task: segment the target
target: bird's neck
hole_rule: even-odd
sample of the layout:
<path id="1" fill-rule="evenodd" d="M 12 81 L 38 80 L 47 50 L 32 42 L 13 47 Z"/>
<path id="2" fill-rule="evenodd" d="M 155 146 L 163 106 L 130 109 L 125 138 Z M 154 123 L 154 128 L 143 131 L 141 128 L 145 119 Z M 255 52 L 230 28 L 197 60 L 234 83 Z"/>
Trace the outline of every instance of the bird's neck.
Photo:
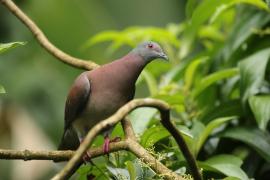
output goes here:
<path id="1" fill-rule="evenodd" d="M 146 65 L 147 64 L 145 60 L 139 55 L 131 51 L 131 52 L 119 60 L 122 64 L 123 62 L 123 71 L 125 71 L 127 75 L 127 79 L 135 84 L 135 83 L 139 76 L 142 71 Z"/>

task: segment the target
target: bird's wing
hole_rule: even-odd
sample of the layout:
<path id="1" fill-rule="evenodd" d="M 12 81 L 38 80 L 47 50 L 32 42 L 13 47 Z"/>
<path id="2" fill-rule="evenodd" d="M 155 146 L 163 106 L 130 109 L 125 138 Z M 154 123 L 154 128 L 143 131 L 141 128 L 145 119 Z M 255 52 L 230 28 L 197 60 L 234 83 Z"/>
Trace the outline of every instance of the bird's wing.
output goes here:
<path id="1" fill-rule="evenodd" d="M 72 123 L 80 114 L 84 109 L 85 108 L 88 101 L 89 101 L 90 91 L 90 82 L 85 72 L 77 78 L 71 88 L 66 101 L 65 108 L 65 129 L 70 128 L 70 127 Z"/>
<path id="2" fill-rule="evenodd" d="M 72 126 L 72 122 L 77 118 L 84 109 L 86 107 L 88 100 L 89 102 L 90 90 L 90 82 L 85 72 L 77 78 L 71 88 L 66 101 L 65 110 L 65 122 L 64 131 L 60 144 L 58 148 L 60 150 L 68 150 L 66 149 L 74 150 L 78 147 L 80 143 L 77 135 L 75 131 Z"/>

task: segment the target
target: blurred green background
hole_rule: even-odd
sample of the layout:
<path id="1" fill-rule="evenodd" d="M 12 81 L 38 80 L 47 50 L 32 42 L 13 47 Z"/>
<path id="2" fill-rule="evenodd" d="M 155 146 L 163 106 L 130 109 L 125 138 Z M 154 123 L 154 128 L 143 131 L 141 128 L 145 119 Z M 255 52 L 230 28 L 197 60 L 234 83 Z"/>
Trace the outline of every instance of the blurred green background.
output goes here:
<path id="1" fill-rule="evenodd" d="M 76 57 L 93 60 L 100 65 L 124 55 L 138 43 L 143 40 L 153 40 L 159 42 L 168 55 L 171 62 L 154 61 L 147 66 L 138 80 L 136 97 L 150 97 L 166 101 L 172 107 L 171 120 L 184 137 L 190 150 L 196 158 L 205 179 L 267 179 L 270 175 L 270 112 L 270 68 L 269 64 L 270 50 L 270 27 L 269 0 L 192 0 L 182 1 L 170 0 L 126 1 L 122 0 L 106 1 L 76 1 L 15 1 L 19 6 L 35 21 L 52 43 L 62 50 Z M 27 28 L 0 4 L 0 42 L 5 43 L 19 41 L 28 43 L 1 54 L 2 43 L 0 47 L 0 148 L 51 150 L 55 150 L 63 130 L 63 117 L 65 98 L 70 86 L 75 78 L 82 71 L 61 63 L 41 48 Z M 189 179 L 190 171 L 183 156 L 176 143 L 165 128 L 159 122 L 159 117 L 156 109 L 142 108 L 130 114 L 135 131 L 138 136 L 140 144 L 167 167 Z M 99 179 L 162 179 L 162 175 L 157 174 L 133 155 L 126 152 L 111 153 L 110 158 L 102 157 L 93 160 L 98 166 L 82 166 L 74 177 L 85 180 L 89 174 Z M 0 160 L 0 179 L 48 179 L 64 165 L 45 161 L 10 161 Z M 119 124 L 115 129 L 113 135 L 123 135 Z M 102 138 L 98 136 L 95 145 L 102 144 Z M 2 85 L 7 92 L 2 94 Z"/>

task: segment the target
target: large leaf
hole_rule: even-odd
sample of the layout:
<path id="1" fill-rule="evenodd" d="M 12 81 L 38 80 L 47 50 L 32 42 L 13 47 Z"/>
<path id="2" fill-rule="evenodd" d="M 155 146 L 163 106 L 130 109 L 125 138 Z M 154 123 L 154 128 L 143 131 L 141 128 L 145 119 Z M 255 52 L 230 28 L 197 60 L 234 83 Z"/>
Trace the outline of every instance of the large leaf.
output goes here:
<path id="1" fill-rule="evenodd" d="M 234 116 L 230 116 L 232 117 L 226 117 L 218 118 L 210 122 L 201 133 L 197 142 L 196 153 L 197 154 L 198 154 L 202 146 L 205 142 L 210 134 L 212 133 L 214 129 L 231 120 L 237 118 Z"/>
<path id="2" fill-rule="evenodd" d="M 210 158 L 202 163 L 200 163 L 201 167 L 205 168 L 207 170 L 214 170 L 222 173 L 227 176 L 234 177 L 238 178 L 242 180 L 248 180 L 248 176 L 245 173 L 240 167 L 242 164 L 243 163 L 241 159 L 237 157 L 232 155 L 228 155 L 222 154 L 223 155 L 218 155 Z"/>
<path id="3" fill-rule="evenodd" d="M 222 103 L 218 106 L 203 114 L 200 120 L 202 122 L 205 124 L 207 124 L 212 120 L 220 117 L 229 116 L 241 116 L 242 114 L 242 108 L 240 102 L 240 100 L 233 100 L 226 102 Z"/>
<path id="4" fill-rule="evenodd" d="M 251 96 L 249 99 L 249 103 L 252 111 L 254 115 L 260 129 L 265 130 L 270 119 L 270 95 L 262 95 L 258 96 Z"/>
<path id="5" fill-rule="evenodd" d="M 21 46 L 26 44 L 26 42 L 14 42 L 10 43 L 0 43 L 0 54 L 5 52 L 5 51 L 9 50 L 18 46 Z"/>
<path id="6" fill-rule="evenodd" d="M 135 109 L 130 115 L 131 121 L 134 129 L 136 133 L 140 134 L 141 133 L 146 129 L 149 122 L 157 112 L 157 110 L 152 108 L 145 107 L 143 108 Z"/>
<path id="7" fill-rule="evenodd" d="M 235 127 L 237 128 L 232 128 L 225 131 L 220 135 L 223 137 L 225 137 L 235 139 L 243 142 L 247 144 L 253 148 L 255 150 L 265 159 L 269 162 L 270 162 L 270 150 L 269 152 L 270 146 L 270 135 L 267 133 L 260 130 L 256 128 L 240 127 Z"/>
<path id="8" fill-rule="evenodd" d="M 184 79 L 185 85 L 185 89 L 188 90 L 189 90 L 193 83 L 196 72 L 199 66 L 209 58 L 207 57 L 199 57 L 199 58 L 192 61 L 188 66 L 185 72 Z"/>
<path id="9" fill-rule="evenodd" d="M 116 179 L 121 179 L 126 180 L 130 179 L 130 176 L 128 170 L 120 168 L 116 168 L 109 166 L 107 166 L 107 169 L 114 175 Z"/>
<path id="10" fill-rule="evenodd" d="M 270 48 L 259 51 L 243 60 L 239 63 L 240 75 L 240 90 L 242 98 L 242 103 L 245 104 L 249 97 L 259 92 L 259 89 L 264 79 L 265 72 L 268 61 L 270 54 Z"/>
<path id="11" fill-rule="evenodd" d="M 202 93 L 205 89 L 214 83 L 220 80 L 234 76 L 237 74 L 238 74 L 238 68 L 232 68 L 230 69 L 222 70 L 211 74 L 203 78 L 200 82 L 196 87 L 193 93 L 193 96 L 196 97 Z"/>
<path id="12" fill-rule="evenodd" d="M 152 127 L 146 130 L 142 136 L 141 137 L 141 144 L 145 147 L 150 147 L 160 140 L 170 136 L 170 133 L 162 126 L 156 126 Z"/>

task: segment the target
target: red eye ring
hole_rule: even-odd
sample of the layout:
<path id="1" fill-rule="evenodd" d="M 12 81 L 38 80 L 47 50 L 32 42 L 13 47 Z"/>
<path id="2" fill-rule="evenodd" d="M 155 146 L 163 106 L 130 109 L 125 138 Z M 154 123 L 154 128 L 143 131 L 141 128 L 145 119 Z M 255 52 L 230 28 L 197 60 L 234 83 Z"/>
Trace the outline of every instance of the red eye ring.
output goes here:
<path id="1" fill-rule="evenodd" d="M 149 43 L 148 46 L 148 48 L 153 48 L 153 44 L 151 43 Z"/>

